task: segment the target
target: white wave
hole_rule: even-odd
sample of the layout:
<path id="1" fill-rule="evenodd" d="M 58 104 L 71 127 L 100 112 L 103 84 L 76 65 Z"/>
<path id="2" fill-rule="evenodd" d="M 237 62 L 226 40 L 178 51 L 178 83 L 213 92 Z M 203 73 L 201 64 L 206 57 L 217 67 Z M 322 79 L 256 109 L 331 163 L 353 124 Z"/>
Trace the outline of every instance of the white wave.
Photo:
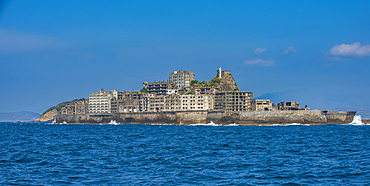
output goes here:
<path id="1" fill-rule="evenodd" d="M 280 124 L 272 124 L 272 126 L 283 126 Z"/>
<path id="2" fill-rule="evenodd" d="M 117 120 L 112 120 L 107 124 L 118 125 L 121 123 L 117 122 L 115 121 Z"/>
<path id="3" fill-rule="evenodd" d="M 202 123 L 190 124 L 190 126 L 221 126 L 212 122 L 214 121 L 209 122 L 211 123 Z"/>
<path id="4" fill-rule="evenodd" d="M 353 120 L 350 124 L 349 122 L 349 125 L 364 125 L 366 124 L 362 123 L 362 119 L 361 115 L 356 115 L 357 116 L 354 116 Z"/>

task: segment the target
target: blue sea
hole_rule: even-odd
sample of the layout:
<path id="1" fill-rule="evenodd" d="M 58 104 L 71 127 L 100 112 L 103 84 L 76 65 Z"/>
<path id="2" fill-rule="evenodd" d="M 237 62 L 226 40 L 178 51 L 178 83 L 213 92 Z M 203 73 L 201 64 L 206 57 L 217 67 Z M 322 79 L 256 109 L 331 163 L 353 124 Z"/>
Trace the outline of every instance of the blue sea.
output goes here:
<path id="1" fill-rule="evenodd" d="M 370 125 L 358 126 L 344 125 L 308 126 L 187 126 L 165 125 L 75 125 L 40 123 L 0 123 L 0 185 L 370 185 Z"/>

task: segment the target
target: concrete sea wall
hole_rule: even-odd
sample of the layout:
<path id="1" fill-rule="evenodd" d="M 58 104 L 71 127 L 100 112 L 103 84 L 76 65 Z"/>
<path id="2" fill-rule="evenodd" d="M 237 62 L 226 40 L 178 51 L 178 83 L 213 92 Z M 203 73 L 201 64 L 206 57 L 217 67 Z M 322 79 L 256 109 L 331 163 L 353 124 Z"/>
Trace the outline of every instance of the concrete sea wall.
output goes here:
<path id="1" fill-rule="evenodd" d="M 151 123 L 168 124 L 184 124 L 205 123 L 207 116 L 207 111 L 198 111 L 194 112 L 187 111 L 183 112 L 157 112 L 149 113 L 151 112 L 141 113 L 127 113 L 105 114 L 69 115 L 55 115 L 56 123 L 61 123 L 65 122 L 70 123 L 90 123 L 94 124 L 103 123 L 108 123 L 112 120 L 115 120 L 116 122 L 128 124 L 147 124 Z"/>
<path id="2" fill-rule="evenodd" d="M 356 115 L 356 111 L 327 111 L 326 115 L 327 119 L 327 123 L 330 124 L 344 123 L 348 123 L 352 122 L 355 115 Z"/>
<path id="3" fill-rule="evenodd" d="M 288 123 L 317 124 L 327 124 L 327 119 L 325 115 L 324 111 L 252 111 L 250 112 L 240 112 L 210 113 L 207 119 L 208 121 L 212 121 L 216 123 L 220 123 L 227 124 L 225 123 L 247 124 L 284 124 Z"/>
<path id="4" fill-rule="evenodd" d="M 127 113 L 84 115 L 56 115 L 55 119 L 57 123 L 61 123 L 65 122 L 70 123 L 109 123 L 112 119 L 122 124 L 146 124 L 150 123 L 167 124 L 177 124 L 181 125 L 185 124 L 208 123 L 213 122 L 217 124 L 229 124 L 233 123 L 247 125 L 256 125 L 285 124 L 290 123 L 313 124 L 346 124 L 351 122 L 356 113 L 355 111 L 259 111 L 239 112 L 217 111 L 183 111 L 179 112 L 165 112 Z"/>

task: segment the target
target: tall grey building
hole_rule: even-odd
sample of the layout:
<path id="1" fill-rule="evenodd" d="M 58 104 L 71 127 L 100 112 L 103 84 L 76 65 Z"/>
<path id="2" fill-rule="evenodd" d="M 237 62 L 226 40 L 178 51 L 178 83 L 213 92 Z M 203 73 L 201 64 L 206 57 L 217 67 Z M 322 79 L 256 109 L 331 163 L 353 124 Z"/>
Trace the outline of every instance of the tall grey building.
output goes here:
<path id="1" fill-rule="evenodd" d="M 237 91 L 235 92 L 217 92 L 215 95 L 215 109 L 218 109 L 232 111 L 252 111 L 251 104 L 253 100 L 253 92 L 243 92 Z"/>
<path id="2" fill-rule="evenodd" d="M 169 81 L 174 83 L 177 88 L 185 87 L 190 86 L 190 83 L 193 79 L 194 81 L 194 72 L 185 71 L 181 70 L 177 71 L 173 71 L 169 76 Z"/>

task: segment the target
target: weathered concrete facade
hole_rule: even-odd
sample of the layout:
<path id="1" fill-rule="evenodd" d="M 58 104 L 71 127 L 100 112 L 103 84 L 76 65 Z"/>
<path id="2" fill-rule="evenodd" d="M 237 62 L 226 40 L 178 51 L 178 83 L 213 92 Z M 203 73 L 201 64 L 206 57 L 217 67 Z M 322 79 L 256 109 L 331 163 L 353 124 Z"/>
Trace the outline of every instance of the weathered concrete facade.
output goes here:
<path id="1" fill-rule="evenodd" d="M 252 109 L 251 105 L 253 98 L 253 92 L 246 92 L 237 91 L 233 92 L 219 92 L 215 93 L 215 109 L 221 110 L 232 111 L 251 111 Z"/>
<path id="2" fill-rule="evenodd" d="M 300 108 L 299 102 L 298 104 L 296 101 L 288 101 L 286 102 L 282 102 L 278 103 L 278 109 L 281 110 L 305 110 L 304 108 Z"/>
<path id="3" fill-rule="evenodd" d="M 85 114 L 89 113 L 89 109 L 88 111 L 89 105 L 89 101 L 87 100 L 75 100 L 62 107 L 61 110 L 61 114 L 65 114 L 69 115 L 76 114 Z"/>
<path id="4" fill-rule="evenodd" d="M 169 76 L 169 81 L 174 83 L 177 88 L 186 87 L 188 87 L 189 86 L 191 81 L 194 80 L 195 74 L 194 76 L 194 72 L 185 71 L 181 70 L 177 71 L 173 71 Z"/>
<path id="5" fill-rule="evenodd" d="M 269 111 L 273 110 L 273 103 L 269 100 L 271 99 L 256 99 L 252 101 L 252 110 L 255 111 Z"/>
<path id="6" fill-rule="evenodd" d="M 110 102 L 113 97 L 117 97 L 117 91 L 115 90 L 110 91 L 112 92 L 108 92 L 103 89 L 100 89 L 100 92 L 89 94 L 89 113 L 109 113 L 110 111 Z"/>
<path id="7" fill-rule="evenodd" d="M 182 95 L 174 94 L 162 96 L 147 94 L 145 98 L 146 104 L 144 104 L 148 107 L 145 107 L 144 111 L 153 112 L 162 112 L 185 111 L 195 111 L 213 109 L 213 99 L 212 95 L 197 95 L 193 94 L 187 95 Z"/>
<path id="8" fill-rule="evenodd" d="M 112 113 L 131 112 L 142 112 L 144 111 L 143 104 L 143 94 L 136 92 L 130 93 L 132 92 L 118 92 L 117 95 L 117 99 L 115 96 L 110 102 L 111 106 L 110 107 L 110 112 L 108 113 Z"/>
<path id="9" fill-rule="evenodd" d="M 178 124 L 180 125 L 185 124 L 208 123 L 213 122 L 217 124 L 230 124 L 232 123 L 244 125 L 260 125 L 283 124 L 295 123 L 308 124 L 346 124 L 351 122 L 356 113 L 355 111 L 303 111 L 243 111 L 239 112 L 217 111 L 188 111 L 166 112 L 117 113 L 105 114 L 66 115 L 56 115 L 55 118 L 57 123 L 61 123 L 65 122 L 70 123 L 85 123 L 89 124 L 100 123 L 109 123 L 112 119 L 122 124 L 146 124 L 150 123 L 169 124 Z"/>
<path id="10" fill-rule="evenodd" d="M 56 123 L 61 123 L 65 122 L 70 123 L 76 123 L 97 124 L 101 123 L 106 124 L 113 120 L 120 123 L 125 124 L 148 124 L 152 123 L 169 124 L 188 124 L 201 123 L 205 123 L 207 118 L 207 111 L 192 111 L 190 112 L 184 111 L 180 112 L 150 112 L 142 113 L 144 112 L 132 113 L 118 113 L 102 114 L 98 114 L 90 115 L 92 114 L 80 115 L 55 115 Z"/>
<path id="11" fill-rule="evenodd" d="M 150 94 L 163 95 L 167 95 L 169 89 L 174 89 L 176 87 L 174 83 L 172 82 L 158 81 L 160 82 L 154 82 L 150 83 L 144 82 L 143 83 L 144 88 L 147 88 L 147 92 Z"/>

